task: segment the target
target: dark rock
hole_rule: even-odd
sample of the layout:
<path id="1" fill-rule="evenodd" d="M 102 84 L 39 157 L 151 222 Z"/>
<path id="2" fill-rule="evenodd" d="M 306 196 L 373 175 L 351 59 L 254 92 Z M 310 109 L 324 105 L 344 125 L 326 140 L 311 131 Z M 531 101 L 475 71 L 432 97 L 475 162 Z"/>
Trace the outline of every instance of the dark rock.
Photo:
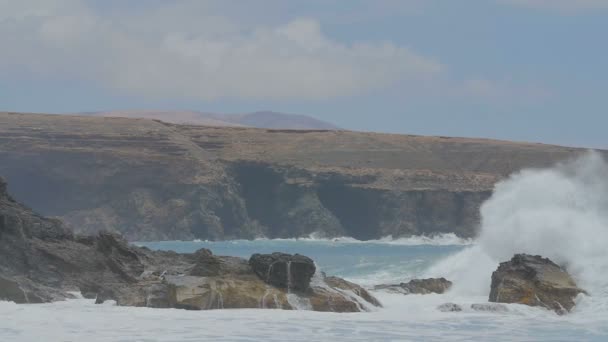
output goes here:
<path id="1" fill-rule="evenodd" d="M 508 312 L 509 310 L 506 305 L 502 304 L 494 303 L 483 303 L 479 304 L 473 304 L 471 305 L 471 309 L 476 311 L 493 312 L 501 313 Z"/>
<path id="2" fill-rule="evenodd" d="M 169 251 L 154 251 L 129 245 L 120 235 L 103 231 L 95 236 L 75 236 L 59 221 L 42 217 L 15 201 L 3 191 L 0 191 L 0 300 L 8 300 L 20 303 L 40 303 L 72 298 L 70 292 L 79 289 L 84 297 L 103 303 L 112 299 L 117 305 L 162 308 L 179 308 L 197 310 L 229 308 L 252 308 L 303 309 L 340 312 L 356 312 L 366 310 L 366 305 L 378 305 L 376 299 L 357 285 L 335 278 L 330 279 L 331 284 L 313 288 L 309 286 L 316 269 L 312 260 L 300 255 L 277 254 L 252 256 L 251 262 L 243 258 L 216 256 L 205 248 L 190 254 L 181 254 Z M 0 190 L 7 187 L 0 180 Z"/>
<path id="3" fill-rule="evenodd" d="M 194 276 L 218 276 L 220 273 L 221 264 L 220 263 L 220 259 L 213 256 L 212 252 L 208 249 L 200 249 L 193 254 L 195 262 L 194 266 L 189 270 L 188 274 Z"/>
<path id="4" fill-rule="evenodd" d="M 264 281 L 269 284 L 282 288 L 292 289 L 300 291 L 305 291 L 309 289 L 310 281 L 316 270 L 316 267 L 312 259 L 298 254 L 293 255 L 282 253 L 273 253 L 271 254 L 255 254 L 251 256 L 249 263 L 254 272 Z"/>
<path id="5" fill-rule="evenodd" d="M 29 301 L 25 292 L 19 285 L 16 281 L 0 277 L 0 300 L 12 301 L 16 303 L 28 303 Z M 0 179 L 0 191 L 2 190 L 1 187 L 2 183 L 2 179 Z"/>
<path id="6" fill-rule="evenodd" d="M 391 292 L 406 294 L 427 294 L 434 293 L 441 294 L 447 291 L 452 286 L 452 282 L 444 278 L 430 278 L 426 279 L 413 279 L 407 283 L 403 283 L 391 285 L 379 285 L 375 286 L 374 290 L 383 290 Z"/>
<path id="7" fill-rule="evenodd" d="M 445 312 L 459 312 L 463 310 L 461 306 L 457 304 L 451 303 L 445 303 L 440 305 L 436 308 L 440 311 Z"/>
<path id="8" fill-rule="evenodd" d="M 382 307 L 381 303 L 366 290 L 361 286 L 338 277 L 332 276 L 328 277 L 323 277 L 326 284 L 332 287 L 344 290 L 351 291 L 356 295 L 362 298 L 369 303 L 377 307 Z"/>
<path id="9" fill-rule="evenodd" d="M 501 263 L 498 268 L 492 275 L 491 291 L 489 298 L 490 302 L 511 303 L 516 303 L 543 307 L 561 314 L 569 312 L 575 305 L 574 298 L 581 293 L 587 293 L 582 289 L 578 288 L 572 277 L 561 267 L 546 258 L 524 254 L 516 254 L 510 261 Z"/>

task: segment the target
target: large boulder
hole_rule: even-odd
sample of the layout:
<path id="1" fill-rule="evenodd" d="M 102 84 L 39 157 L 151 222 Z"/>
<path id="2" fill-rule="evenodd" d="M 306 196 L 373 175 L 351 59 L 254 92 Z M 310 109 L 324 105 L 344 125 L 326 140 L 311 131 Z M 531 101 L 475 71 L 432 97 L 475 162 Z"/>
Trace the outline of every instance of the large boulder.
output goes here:
<path id="1" fill-rule="evenodd" d="M 491 290 L 489 298 L 490 302 L 511 303 L 516 303 L 543 307 L 561 314 L 568 312 L 575 306 L 574 298 L 581 293 L 587 293 L 579 288 L 571 276 L 562 268 L 547 258 L 525 254 L 516 254 L 511 260 L 500 264 L 498 268 L 492 275 Z"/>
<path id="2" fill-rule="evenodd" d="M 414 279 L 406 283 L 395 284 L 391 285 L 379 285 L 375 286 L 374 290 L 382 290 L 395 293 L 410 294 L 430 294 L 432 293 L 441 294 L 447 291 L 452 286 L 452 282 L 442 277 L 440 278 Z"/>
<path id="3" fill-rule="evenodd" d="M 253 271 L 265 282 L 271 285 L 281 288 L 285 288 L 289 290 L 306 291 L 309 289 L 310 282 L 316 270 L 316 268 L 313 260 L 305 256 L 297 254 L 294 255 L 276 252 L 271 254 L 253 254 L 249 260 L 249 263 Z"/>

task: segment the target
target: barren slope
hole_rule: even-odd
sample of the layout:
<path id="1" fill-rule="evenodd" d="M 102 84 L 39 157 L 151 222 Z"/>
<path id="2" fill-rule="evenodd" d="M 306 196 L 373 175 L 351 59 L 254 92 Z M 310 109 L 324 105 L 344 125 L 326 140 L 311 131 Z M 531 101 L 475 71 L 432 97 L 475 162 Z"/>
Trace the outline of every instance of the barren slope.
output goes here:
<path id="1" fill-rule="evenodd" d="M 494 183 L 512 172 L 525 167 L 542 167 L 575 155 L 582 150 L 556 146 L 477 139 L 430 137 L 337 131 L 305 130 L 274 130 L 234 127 L 213 127 L 171 124 L 144 119 L 80 117 L 32 114 L 0 113 L 0 174 L 7 178 L 16 197 L 44 214 L 60 217 L 78 231 L 89 232 L 105 229 L 121 231 L 131 240 L 249 238 L 258 236 L 279 237 L 303 236 L 317 231 L 330 236 L 347 235 L 362 239 L 415 234 L 454 232 L 462 236 L 475 235 L 479 206 L 490 194 Z"/>

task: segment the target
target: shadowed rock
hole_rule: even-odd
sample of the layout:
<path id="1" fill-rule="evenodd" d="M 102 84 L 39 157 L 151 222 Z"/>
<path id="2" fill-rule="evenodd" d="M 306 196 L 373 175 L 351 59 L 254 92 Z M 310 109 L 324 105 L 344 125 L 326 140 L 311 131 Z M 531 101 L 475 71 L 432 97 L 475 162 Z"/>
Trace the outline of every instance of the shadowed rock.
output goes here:
<path id="1" fill-rule="evenodd" d="M 228 308 L 295 309 L 342 312 L 359 312 L 380 304 L 371 295 L 357 285 L 332 277 L 329 285 L 323 281 L 310 288 L 310 281 L 316 270 L 312 259 L 300 255 L 274 254 L 253 256 L 251 264 L 244 258 L 213 255 L 208 249 L 201 249 L 193 253 L 181 254 L 170 251 L 153 251 L 147 248 L 129 245 L 120 235 L 102 232 L 95 236 L 76 236 L 59 221 L 42 217 L 13 200 L 6 192 L 6 183 L 0 177 L 0 300 L 9 300 L 18 303 L 40 303 L 72 298 L 71 291 L 80 291 L 85 298 L 94 299 L 99 304 L 111 299 L 121 306 L 131 306 L 201 310 Z M 253 266 L 270 276 L 262 279 Z M 288 288 L 298 291 L 292 293 Z"/>
<path id="2" fill-rule="evenodd" d="M 437 309 L 442 312 L 459 312 L 463 310 L 461 306 L 457 304 L 453 303 L 445 303 L 438 306 Z"/>
<path id="3" fill-rule="evenodd" d="M 488 299 L 492 302 L 525 304 L 532 306 L 540 306 L 554 311 L 559 314 L 567 313 L 575 306 L 574 299 L 579 293 L 587 293 L 578 287 L 572 277 L 561 267 L 546 258 L 524 254 L 516 254 L 511 260 L 500 264 L 498 268 L 492 275 L 491 291 Z"/>
<path id="4" fill-rule="evenodd" d="M 293 255 L 282 253 L 273 253 L 271 254 L 253 254 L 249 260 L 249 263 L 255 273 L 264 281 L 269 284 L 282 288 L 286 288 L 301 291 L 305 291 L 309 289 L 310 282 L 316 270 L 313 260 L 305 256 L 297 254 Z"/>
<path id="5" fill-rule="evenodd" d="M 506 305 L 502 304 L 494 303 L 482 303 L 478 304 L 472 304 L 471 307 L 472 310 L 477 311 L 491 312 L 500 313 L 508 312 L 509 310 Z"/>
<path id="6" fill-rule="evenodd" d="M 379 285 L 375 286 L 374 290 L 384 290 L 390 292 L 406 294 L 429 294 L 434 293 L 441 294 L 448 290 L 452 286 L 452 282 L 444 278 L 430 278 L 426 279 L 413 279 L 407 283 L 403 283 L 391 285 Z"/>

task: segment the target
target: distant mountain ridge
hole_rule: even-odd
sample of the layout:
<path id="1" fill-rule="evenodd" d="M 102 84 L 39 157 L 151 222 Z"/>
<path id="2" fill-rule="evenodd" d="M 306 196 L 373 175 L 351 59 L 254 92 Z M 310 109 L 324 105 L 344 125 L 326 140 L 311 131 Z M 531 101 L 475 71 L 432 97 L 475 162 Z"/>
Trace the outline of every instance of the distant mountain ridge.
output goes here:
<path id="1" fill-rule="evenodd" d="M 330 123 L 305 115 L 289 114 L 270 111 L 260 111 L 249 113 L 233 114 L 210 113 L 194 111 L 170 111 L 148 110 L 117 110 L 113 111 L 103 111 L 97 112 L 77 113 L 80 115 L 102 117 L 146 118 L 159 120 L 170 123 L 181 124 L 192 124 L 208 126 L 243 127 L 248 127 L 274 129 L 285 129 L 306 130 L 310 129 L 319 130 L 336 130 L 340 128 Z"/>

